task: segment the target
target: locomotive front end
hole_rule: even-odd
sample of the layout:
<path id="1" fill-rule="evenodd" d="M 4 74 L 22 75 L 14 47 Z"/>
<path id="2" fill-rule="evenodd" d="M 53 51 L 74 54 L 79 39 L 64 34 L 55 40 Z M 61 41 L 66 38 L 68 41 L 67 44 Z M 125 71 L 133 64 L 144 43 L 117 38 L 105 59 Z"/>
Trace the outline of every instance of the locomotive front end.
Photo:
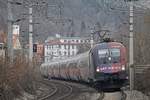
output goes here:
<path id="1" fill-rule="evenodd" d="M 100 84 L 104 83 L 104 85 L 108 85 L 107 87 L 111 86 L 110 87 L 114 86 L 117 87 L 121 87 L 127 80 L 128 79 L 126 69 L 126 49 L 121 43 L 115 42 L 106 42 L 98 44 L 94 49 L 93 49 L 91 53 L 92 53 L 93 66 L 94 70 L 94 80 L 93 80 L 97 85 L 97 83 Z"/>

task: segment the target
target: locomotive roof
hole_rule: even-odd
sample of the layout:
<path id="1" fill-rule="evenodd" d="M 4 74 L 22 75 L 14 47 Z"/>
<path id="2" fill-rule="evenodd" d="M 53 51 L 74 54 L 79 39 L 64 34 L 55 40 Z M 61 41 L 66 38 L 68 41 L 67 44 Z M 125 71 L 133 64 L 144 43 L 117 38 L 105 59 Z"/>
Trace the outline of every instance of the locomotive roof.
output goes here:
<path id="1" fill-rule="evenodd" d="M 102 42 L 95 45 L 96 46 L 102 46 L 109 45 L 120 46 L 124 46 L 122 43 L 118 42 Z"/>
<path id="2" fill-rule="evenodd" d="M 91 51 L 97 48 L 104 48 L 102 49 L 114 47 L 119 48 L 120 47 L 124 47 L 124 45 L 122 43 L 118 42 L 102 42 L 97 44 L 92 48 L 91 48 L 90 52 Z"/>

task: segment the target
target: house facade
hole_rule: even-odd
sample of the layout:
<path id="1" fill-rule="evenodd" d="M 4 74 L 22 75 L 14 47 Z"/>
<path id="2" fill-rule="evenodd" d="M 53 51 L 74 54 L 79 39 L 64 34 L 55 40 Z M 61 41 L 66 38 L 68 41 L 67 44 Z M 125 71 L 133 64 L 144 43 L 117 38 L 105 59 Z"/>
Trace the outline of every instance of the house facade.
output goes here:
<path id="1" fill-rule="evenodd" d="M 78 46 L 81 44 L 86 43 L 90 43 L 90 40 L 88 38 L 74 37 L 49 37 L 45 42 L 44 48 L 44 52 L 45 62 L 51 62 L 53 60 L 59 59 L 63 59 L 67 57 L 71 57 L 77 55 L 78 51 Z"/>

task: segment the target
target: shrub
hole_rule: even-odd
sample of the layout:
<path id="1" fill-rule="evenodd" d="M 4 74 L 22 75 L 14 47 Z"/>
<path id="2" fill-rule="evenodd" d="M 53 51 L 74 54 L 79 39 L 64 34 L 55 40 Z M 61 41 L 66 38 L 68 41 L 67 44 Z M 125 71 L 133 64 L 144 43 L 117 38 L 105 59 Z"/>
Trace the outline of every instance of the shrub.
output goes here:
<path id="1" fill-rule="evenodd" d="M 29 62 L 24 56 L 20 55 L 14 58 L 13 64 L 11 64 L 9 60 L 1 57 L 0 64 L 0 95 L 0 100 L 12 100 L 13 97 L 16 97 L 21 95 L 21 93 L 25 91 L 26 92 L 33 94 L 35 93 L 36 85 L 36 79 L 38 78 L 37 75 L 36 65 L 35 61 L 34 63 Z"/>

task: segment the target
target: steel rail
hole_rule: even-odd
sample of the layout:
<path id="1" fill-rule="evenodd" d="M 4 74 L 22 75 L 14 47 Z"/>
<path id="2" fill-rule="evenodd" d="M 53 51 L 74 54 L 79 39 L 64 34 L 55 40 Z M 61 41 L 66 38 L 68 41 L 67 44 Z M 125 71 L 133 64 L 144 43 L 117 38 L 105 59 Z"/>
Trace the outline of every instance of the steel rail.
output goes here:
<path id="1" fill-rule="evenodd" d="M 126 100 L 127 96 L 127 95 L 122 89 L 121 91 L 121 100 Z"/>
<path id="2" fill-rule="evenodd" d="M 105 93 L 104 92 L 100 92 L 100 95 L 97 100 L 103 100 L 105 96 Z"/>
<path id="3" fill-rule="evenodd" d="M 45 100 L 54 95 L 57 93 L 58 89 L 56 86 L 56 85 L 53 84 L 49 82 L 50 83 L 43 82 L 42 83 L 47 85 L 51 85 L 54 89 L 51 93 L 43 97 L 38 99 L 39 100 Z"/>
<path id="4" fill-rule="evenodd" d="M 73 92 L 73 87 L 72 86 L 68 84 L 65 84 L 61 83 L 69 89 L 69 92 L 66 94 L 62 96 L 55 100 L 62 100 L 70 96 Z"/>
<path id="5" fill-rule="evenodd" d="M 37 100 L 46 100 L 50 99 L 57 100 L 62 100 L 68 97 L 72 94 L 73 90 L 73 87 L 70 85 L 66 83 L 54 81 L 55 80 L 52 81 L 44 80 L 48 82 L 41 82 L 47 85 L 52 85 L 50 86 L 54 87 L 53 93 L 52 91 L 50 94 L 46 95 L 43 97 Z M 68 89 L 68 90 L 64 95 L 60 95 L 60 96 L 57 94 L 61 94 L 59 93 L 62 89 L 62 86 L 64 89 L 64 87 Z M 58 98 L 54 99 L 56 98 L 53 98 L 53 96 L 57 96 L 58 95 Z M 60 86 L 57 86 L 58 85 Z"/>

